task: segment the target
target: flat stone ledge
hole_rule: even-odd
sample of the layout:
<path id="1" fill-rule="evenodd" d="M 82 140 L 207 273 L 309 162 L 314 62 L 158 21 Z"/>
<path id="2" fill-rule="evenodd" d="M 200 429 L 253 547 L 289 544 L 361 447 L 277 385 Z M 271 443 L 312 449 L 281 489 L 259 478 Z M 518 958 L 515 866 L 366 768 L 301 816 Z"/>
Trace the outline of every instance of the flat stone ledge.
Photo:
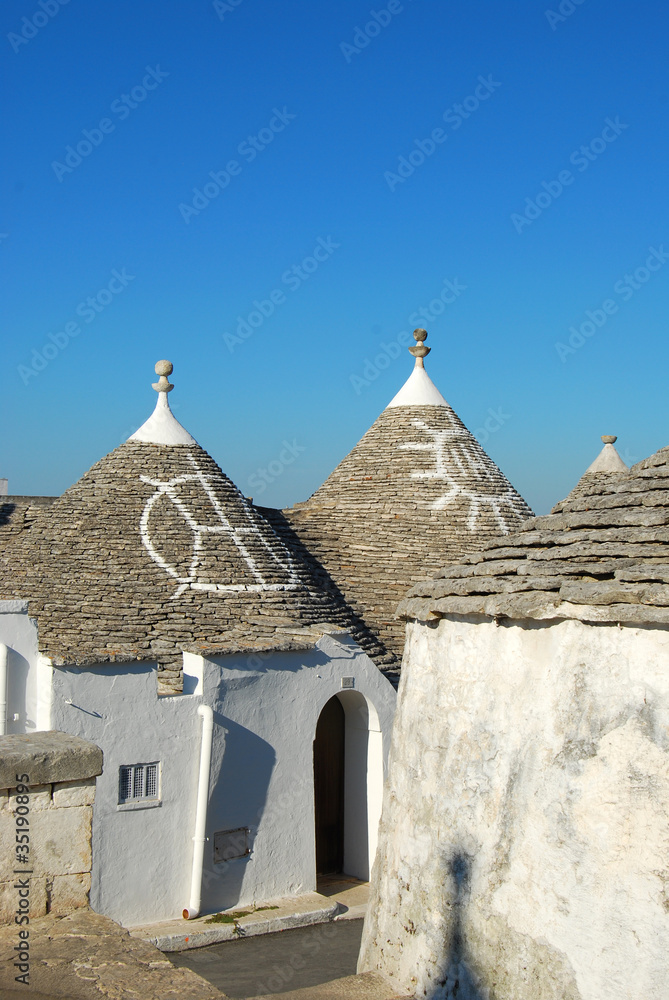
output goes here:
<path id="1" fill-rule="evenodd" d="M 285 897 L 258 904 L 255 910 L 250 906 L 239 906 L 223 912 L 233 913 L 240 910 L 250 910 L 249 914 L 238 919 L 233 923 L 207 923 L 211 915 L 202 916 L 189 921 L 181 919 L 130 928 L 131 936 L 153 944 L 162 952 L 178 952 L 210 945 L 230 940 L 267 934 L 289 929 L 309 926 L 332 921 L 341 909 L 338 902 L 313 892 L 291 897 Z"/>
<path id="2" fill-rule="evenodd" d="M 84 780 L 101 774 L 103 758 L 101 749 L 89 741 L 57 731 L 48 731 L 22 735 L 10 735 L 0 736 L 0 788 L 4 789 L 17 787 L 16 774 L 28 774 L 28 784 L 35 786 Z"/>
<path id="3" fill-rule="evenodd" d="M 30 922 L 30 981 L 28 987 L 21 987 L 21 994 L 15 993 L 14 948 L 18 941 L 15 925 L 0 927 L 0 997 L 43 997 L 47 1000 L 150 1000 L 225 1000 L 224 994 L 189 969 L 176 969 L 157 949 L 145 942 L 132 939 L 121 926 L 87 908 L 67 917 L 46 916 Z"/>

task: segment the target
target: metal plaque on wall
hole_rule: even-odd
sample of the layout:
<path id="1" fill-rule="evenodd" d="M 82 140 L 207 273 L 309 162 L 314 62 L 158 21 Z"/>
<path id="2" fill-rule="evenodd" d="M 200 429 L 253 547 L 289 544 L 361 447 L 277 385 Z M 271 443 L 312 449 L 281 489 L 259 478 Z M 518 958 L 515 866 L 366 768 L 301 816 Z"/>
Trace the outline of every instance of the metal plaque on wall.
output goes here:
<path id="1" fill-rule="evenodd" d="M 215 864 L 247 856 L 251 853 L 249 843 L 249 828 L 242 827 L 234 829 L 215 832 L 213 838 L 213 858 Z"/>

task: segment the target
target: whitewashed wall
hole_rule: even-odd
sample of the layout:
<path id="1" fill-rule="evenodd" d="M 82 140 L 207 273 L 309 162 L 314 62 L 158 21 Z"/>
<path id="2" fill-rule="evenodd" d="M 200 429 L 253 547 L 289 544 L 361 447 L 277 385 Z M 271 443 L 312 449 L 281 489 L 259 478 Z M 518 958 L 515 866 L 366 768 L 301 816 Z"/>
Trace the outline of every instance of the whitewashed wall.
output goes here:
<path id="1" fill-rule="evenodd" d="M 414 623 L 409 629 L 391 755 L 370 910 L 365 927 L 360 969 L 379 969 L 400 986 L 430 998 L 455 997 L 466 1000 L 666 1000 L 669 977 L 669 631 L 588 624 L 578 622 L 501 624 L 443 619 L 437 627 Z"/>
<path id="2" fill-rule="evenodd" d="M 103 666 L 87 669 L 54 667 L 50 727 L 91 740 L 103 750 L 103 774 L 98 778 L 93 817 L 93 862 L 90 900 L 92 908 L 126 925 L 179 916 L 182 908 L 188 904 L 201 725 L 196 709 L 201 699 L 190 697 L 158 698 L 155 667 L 146 664 Z M 118 809 L 119 766 L 160 760 L 161 764 L 161 805 L 136 809 Z"/>
<path id="3" fill-rule="evenodd" d="M 27 616 L 27 603 L 17 600 L 0 601 L 0 641 L 8 646 L 7 679 L 7 717 L 5 730 L 7 734 L 31 732 L 38 728 L 37 681 L 36 665 L 38 660 L 37 627 L 35 621 Z"/>
<path id="4" fill-rule="evenodd" d="M 203 902 L 209 910 L 283 895 L 310 891 L 316 888 L 314 827 L 313 740 L 320 711 L 331 697 L 339 694 L 346 714 L 347 775 L 344 867 L 347 872 L 367 879 L 375 851 L 383 788 L 383 761 L 387 756 L 396 698 L 393 687 L 352 640 L 342 635 L 338 641 L 326 635 L 314 651 L 220 660 L 204 674 L 204 701 L 213 706 L 215 724 L 227 730 L 225 758 L 213 767 L 220 768 L 209 814 L 209 832 L 243 826 L 251 828 L 252 854 L 223 866 L 211 866 L 209 879 L 205 879 Z M 341 677 L 354 677 L 355 691 L 341 691 Z"/>
<path id="5" fill-rule="evenodd" d="M 128 925 L 179 917 L 189 897 L 201 724 L 196 708 L 202 701 L 214 709 L 214 735 L 201 912 L 214 912 L 225 907 L 315 889 L 313 770 L 312 744 L 319 713 L 329 698 L 341 691 L 341 677 L 355 677 L 355 692 L 372 705 L 369 759 L 373 796 L 369 816 L 363 822 L 365 845 L 349 830 L 348 853 L 360 865 L 373 849 L 381 798 L 383 738 L 387 751 L 396 695 L 391 685 L 350 638 L 325 636 L 313 650 L 220 658 L 213 662 L 186 654 L 184 695 L 157 698 L 155 669 L 149 665 L 103 665 L 93 668 L 52 668 L 49 726 L 90 739 L 104 750 L 104 771 L 98 780 L 93 825 L 93 862 L 91 902 L 94 909 Z M 118 808 L 118 772 L 120 765 L 161 761 L 161 805 L 128 810 Z M 251 828 L 251 856 L 220 865 L 213 864 L 213 832 L 244 826 Z M 359 726 L 366 713 L 348 703 L 346 728 Z"/>

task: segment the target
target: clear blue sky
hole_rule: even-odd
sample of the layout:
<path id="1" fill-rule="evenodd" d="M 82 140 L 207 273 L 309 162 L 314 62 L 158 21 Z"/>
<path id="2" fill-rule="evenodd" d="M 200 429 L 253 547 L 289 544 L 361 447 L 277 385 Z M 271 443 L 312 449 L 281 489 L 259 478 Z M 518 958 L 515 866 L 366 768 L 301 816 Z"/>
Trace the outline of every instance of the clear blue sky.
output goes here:
<path id="1" fill-rule="evenodd" d="M 163 3 L 5 0 L 0 37 L 5 99 L 0 251 L 4 262 L 1 473 L 13 493 L 58 494 L 142 423 L 154 407 L 153 362 L 162 357 L 174 361 L 174 413 L 246 493 L 271 506 L 305 500 L 364 433 L 410 373 L 412 359 L 397 338 L 419 324 L 429 330 L 428 370 L 442 392 L 536 511 L 544 512 L 570 489 L 600 448 L 599 434 L 617 433 L 622 457 L 634 461 L 669 443 L 666 402 L 669 223 L 667 219 L 669 10 L 657 1 L 584 0 L 451 3 L 438 0 L 242 0 Z M 415 317 L 442 293 L 452 302 Z M 257 469 L 278 473 L 261 491 Z"/>

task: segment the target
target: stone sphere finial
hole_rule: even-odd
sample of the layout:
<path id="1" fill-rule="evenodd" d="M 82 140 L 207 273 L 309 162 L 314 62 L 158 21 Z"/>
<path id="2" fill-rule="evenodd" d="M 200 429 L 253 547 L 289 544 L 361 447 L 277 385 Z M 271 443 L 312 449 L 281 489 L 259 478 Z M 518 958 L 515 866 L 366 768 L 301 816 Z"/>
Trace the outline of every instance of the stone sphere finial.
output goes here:
<path id="1" fill-rule="evenodd" d="M 609 444 L 613 445 L 617 440 L 617 435 L 601 435 L 601 439 L 604 444 Z"/>
<path id="2" fill-rule="evenodd" d="M 167 376 L 173 373 L 173 366 L 171 362 L 167 360 L 159 360 L 155 365 L 155 373 L 160 376 L 158 383 L 152 383 L 152 387 L 158 392 L 168 393 L 175 387 L 168 381 Z"/>
<path id="3" fill-rule="evenodd" d="M 414 356 L 419 364 L 422 365 L 423 359 L 430 353 L 431 348 L 426 346 L 424 343 L 428 335 L 426 330 L 422 328 L 416 328 L 413 333 L 413 337 L 417 342 L 416 346 L 410 346 L 408 349 L 410 353 Z"/>

